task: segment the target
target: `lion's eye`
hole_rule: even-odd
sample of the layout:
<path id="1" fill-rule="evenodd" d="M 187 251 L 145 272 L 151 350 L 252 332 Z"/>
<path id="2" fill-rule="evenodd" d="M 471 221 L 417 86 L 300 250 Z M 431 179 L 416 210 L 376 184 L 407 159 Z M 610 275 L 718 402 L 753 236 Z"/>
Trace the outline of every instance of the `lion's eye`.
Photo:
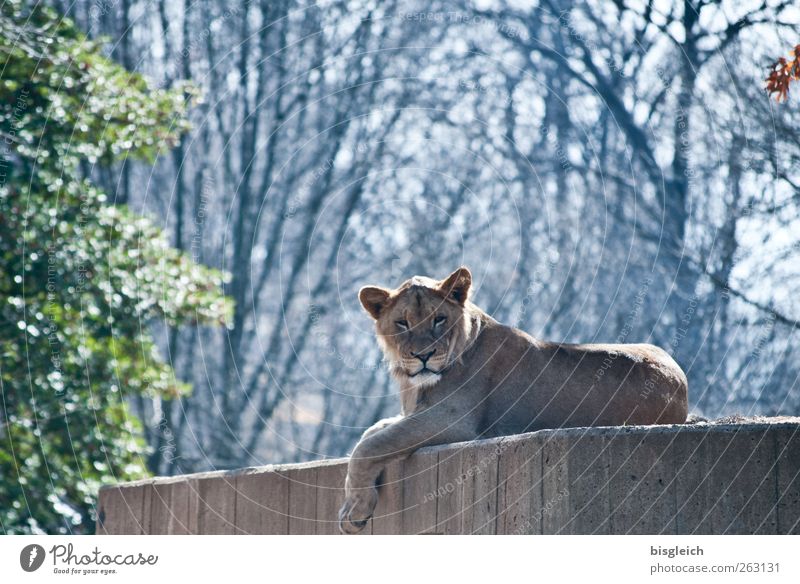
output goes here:
<path id="1" fill-rule="evenodd" d="M 408 330 L 408 325 L 407 321 L 403 320 L 399 320 L 401 321 L 396 321 L 396 324 L 399 329 L 403 331 Z"/>
<path id="2" fill-rule="evenodd" d="M 438 328 L 440 326 L 446 321 L 446 317 L 442 316 L 437 316 L 434 320 L 433 324 L 434 328 Z"/>

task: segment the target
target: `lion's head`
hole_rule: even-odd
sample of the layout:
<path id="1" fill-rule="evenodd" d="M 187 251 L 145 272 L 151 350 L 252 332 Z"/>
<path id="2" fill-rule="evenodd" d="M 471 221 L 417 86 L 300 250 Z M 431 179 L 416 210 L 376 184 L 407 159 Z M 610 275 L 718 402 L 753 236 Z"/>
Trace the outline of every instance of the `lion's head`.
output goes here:
<path id="1" fill-rule="evenodd" d="M 394 290 L 372 286 L 363 287 L 359 293 L 359 299 L 366 310 L 375 320 L 379 343 L 390 365 L 391 372 L 401 381 L 418 387 L 435 383 L 443 372 L 457 361 L 471 339 L 475 324 L 470 316 L 468 297 L 472 280 L 470 271 L 466 267 L 461 267 L 442 281 L 416 275 Z"/>

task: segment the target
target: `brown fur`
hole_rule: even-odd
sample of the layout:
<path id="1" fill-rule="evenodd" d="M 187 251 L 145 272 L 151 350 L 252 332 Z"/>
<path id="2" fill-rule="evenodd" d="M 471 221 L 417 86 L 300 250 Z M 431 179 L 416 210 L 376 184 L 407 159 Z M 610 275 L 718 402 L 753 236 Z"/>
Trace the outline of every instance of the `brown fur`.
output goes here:
<path id="1" fill-rule="evenodd" d="M 683 423 L 688 418 L 687 381 L 684 372 L 664 350 L 648 344 L 563 344 L 540 341 L 522 331 L 501 324 L 469 301 L 471 273 L 462 267 L 442 281 L 416 276 L 394 290 L 372 287 L 362 288 L 358 297 L 375 320 L 378 340 L 401 391 L 402 416 L 380 421 L 364 433 L 350 459 L 346 481 L 346 500 L 339 514 L 340 529 L 347 534 L 362 530 L 377 504 L 376 479 L 386 464 L 423 446 L 520 433 L 546 428 Z"/>

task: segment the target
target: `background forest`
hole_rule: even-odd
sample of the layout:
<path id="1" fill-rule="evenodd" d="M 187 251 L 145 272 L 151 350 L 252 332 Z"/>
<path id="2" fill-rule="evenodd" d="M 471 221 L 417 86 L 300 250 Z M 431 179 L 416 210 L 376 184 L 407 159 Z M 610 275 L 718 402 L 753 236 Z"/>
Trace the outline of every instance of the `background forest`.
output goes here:
<path id="1" fill-rule="evenodd" d="M 770 65 L 797 43 L 800 12 L 790 1 L 597 1 L 299 2 L 284 0 L 74 0 L 4 4 L 2 25 L 4 174 L 0 192 L 0 328 L 3 407 L 0 411 L 0 531 L 92 531 L 92 500 L 99 484 L 152 473 L 162 475 L 345 455 L 366 426 L 400 409 L 357 291 L 363 284 L 396 285 L 414 273 L 442 277 L 464 263 L 475 277 L 473 300 L 496 318 L 545 339 L 572 342 L 652 342 L 669 350 L 688 374 L 692 411 L 704 415 L 797 413 L 800 409 L 800 310 L 794 294 L 800 282 L 800 115 L 795 95 L 779 105 L 763 89 Z M 59 331 L 58 368 L 53 364 L 53 331 Z"/>

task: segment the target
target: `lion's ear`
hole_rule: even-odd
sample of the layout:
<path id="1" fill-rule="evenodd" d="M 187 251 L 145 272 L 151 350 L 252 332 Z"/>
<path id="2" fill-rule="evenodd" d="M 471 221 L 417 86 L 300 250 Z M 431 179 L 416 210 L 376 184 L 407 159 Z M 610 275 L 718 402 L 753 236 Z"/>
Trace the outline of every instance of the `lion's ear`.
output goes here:
<path id="1" fill-rule="evenodd" d="M 377 320 L 381 312 L 386 305 L 390 295 L 389 291 L 383 288 L 370 286 L 366 286 L 361 288 L 359 292 L 359 299 L 362 305 L 373 318 Z"/>
<path id="2" fill-rule="evenodd" d="M 439 284 L 439 290 L 443 292 L 449 297 L 455 300 L 463 306 L 468 297 L 472 281 L 471 273 L 467 267 L 460 267 L 454 272 Z"/>

